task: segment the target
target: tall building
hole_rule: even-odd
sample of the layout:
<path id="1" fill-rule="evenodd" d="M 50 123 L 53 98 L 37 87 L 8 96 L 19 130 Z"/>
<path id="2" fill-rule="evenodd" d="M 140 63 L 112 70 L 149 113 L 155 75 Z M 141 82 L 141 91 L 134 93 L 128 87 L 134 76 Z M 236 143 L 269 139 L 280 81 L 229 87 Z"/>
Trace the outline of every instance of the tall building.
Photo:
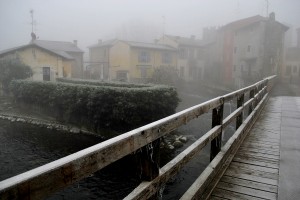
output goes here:
<path id="1" fill-rule="evenodd" d="M 220 53 L 216 53 L 214 60 L 220 65 L 217 69 L 220 76 L 221 82 L 229 87 L 236 88 L 240 88 L 250 84 L 267 76 L 273 75 L 275 74 L 280 75 L 283 61 L 284 35 L 288 28 L 287 26 L 275 20 L 275 14 L 271 13 L 268 19 L 259 15 L 235 21 L 228 24 L 220 28 L 214 45 L 218 47 Z M 220 60 L 220 54 L 222 55 Z"/>

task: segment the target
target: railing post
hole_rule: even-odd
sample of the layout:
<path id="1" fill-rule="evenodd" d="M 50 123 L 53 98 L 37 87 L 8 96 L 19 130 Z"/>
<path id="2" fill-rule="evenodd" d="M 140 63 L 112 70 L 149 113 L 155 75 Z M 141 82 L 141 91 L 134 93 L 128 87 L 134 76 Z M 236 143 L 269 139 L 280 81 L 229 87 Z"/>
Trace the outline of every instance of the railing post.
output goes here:
<path id="1" fill-rule="evenodd" d="M 211 161 L 212 161 L 216 155 L 220 152 L 222 143 L 222 130 L 219 135 L 211 141 L 210 162 Z M 212 110 L 212 127 L 219 125 L 221 125 L 223 120 L 223 113 L 224 101 L 220 106 Z"/>
<path id="2" fill-rule="evenodd" d="M 159 174 L 160 154 L 160 139 L 158 139 L 141 148 L 140 163 L 140 177 L 142 181 L 150 181 L 157 177 Z"/>
<path id="3" fill-rule="evenodd" d="M 254 105 L 253 107 L 254 103 L 255 100 L 254 99 L 250 105 L 249 104 L 248 115 L 250 115 L 253 110 Z M 249 97 L 249 99 L 253 98 L 255 94 L 255 89 L 251 89 L 253 90 L 250 90 Z"/>
<path id="4" fill-rule="evenodd" d="M 243 112 L 237 116 L 236 121 L 236 129 L 238 129 L 242 123 L 243 121 Z M 242 95 L 238 96 L 237 101 L 237 108 L 241 107 L 242 105 L 243 107 L 244 101 L 244 94 L 240 94 Z"/>

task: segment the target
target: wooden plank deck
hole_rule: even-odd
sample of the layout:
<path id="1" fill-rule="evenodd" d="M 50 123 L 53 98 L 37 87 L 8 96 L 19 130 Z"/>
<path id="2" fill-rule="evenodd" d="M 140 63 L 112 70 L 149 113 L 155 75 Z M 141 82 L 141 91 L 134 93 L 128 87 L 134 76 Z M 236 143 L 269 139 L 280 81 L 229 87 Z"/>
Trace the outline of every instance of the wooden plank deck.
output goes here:
<path id="1" fill-rule="evenodd" d="M 278 195 L 279 166 L 280 162 L 280 143 L 282 103 L 282 98 L 270 98 L 261 115 L 244 141 L 221 179 L 211 194 L 210 199 L 268 199 L 270 200 L 277 199 Z"/>

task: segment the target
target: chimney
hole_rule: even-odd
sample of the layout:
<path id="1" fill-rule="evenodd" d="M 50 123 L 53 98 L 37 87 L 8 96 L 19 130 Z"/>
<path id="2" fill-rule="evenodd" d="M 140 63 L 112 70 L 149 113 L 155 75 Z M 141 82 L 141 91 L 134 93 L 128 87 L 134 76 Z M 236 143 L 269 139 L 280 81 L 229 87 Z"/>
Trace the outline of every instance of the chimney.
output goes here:
<path id="1" fill-rule="evenodd" d="M 195 35 L 191 35 L 191 37 L 189 37 L 193 40 L 195 40 Z"/>
<path id="2" fill-rule="evenodd" d="M 73 40 L 74 45 L 77 46 L 77 40 Z"/>
<path id="3" fill-rule="evenodd" d="M 269 15 L 269 19 L 272 21 L 275 21 L 275 13 L 273 12 L 272 11 Z"/>
<path id="4" fill-rule="evenodd" d="M 100 39 L 98 39 L 98 44 L 101 44 L 102 42 L 102 40 Z"/>

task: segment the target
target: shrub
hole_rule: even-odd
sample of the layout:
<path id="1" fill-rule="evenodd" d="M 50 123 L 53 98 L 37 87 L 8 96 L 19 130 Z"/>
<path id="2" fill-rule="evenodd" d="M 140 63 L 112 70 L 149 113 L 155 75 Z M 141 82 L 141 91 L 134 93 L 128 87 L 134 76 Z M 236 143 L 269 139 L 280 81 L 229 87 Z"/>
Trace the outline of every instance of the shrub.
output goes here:
<path id="1" fill-rule="evenodd" d="M 44 110 L 49 112 L 59 120 L 78 125 L 79 124 L 91 130 L 96 131 L 102 129 L 110 129 L 118 131 L 126 131 L 154 121 L 174 113 L 179 101 L 176 90 L 172 87 L 160 85 L 155 85 L 144 87 L 140 87 L 134 88 L 133 86 L 127 87 L 95 86 L 79 84 L 75 84 L 56 82 L 43 82 L 18 80 L 11 83 L 11 90 L 17 102 L 38 106 Z"/>
<path id="2" fill-rule="evenodd" d="M 29 77 L 32 76 L 32 71 L 30 67 L 24 64 L 18 60 L 16 59 L 3 59 L 1 60 L 0 61 L 0 72 L 1 70 L 0 76 L 0 80 L 2 87 L 3 91 L 6 93 L 8 93 L 9 87 L 10 82 L 15 79 L 24 79 Z"/>

